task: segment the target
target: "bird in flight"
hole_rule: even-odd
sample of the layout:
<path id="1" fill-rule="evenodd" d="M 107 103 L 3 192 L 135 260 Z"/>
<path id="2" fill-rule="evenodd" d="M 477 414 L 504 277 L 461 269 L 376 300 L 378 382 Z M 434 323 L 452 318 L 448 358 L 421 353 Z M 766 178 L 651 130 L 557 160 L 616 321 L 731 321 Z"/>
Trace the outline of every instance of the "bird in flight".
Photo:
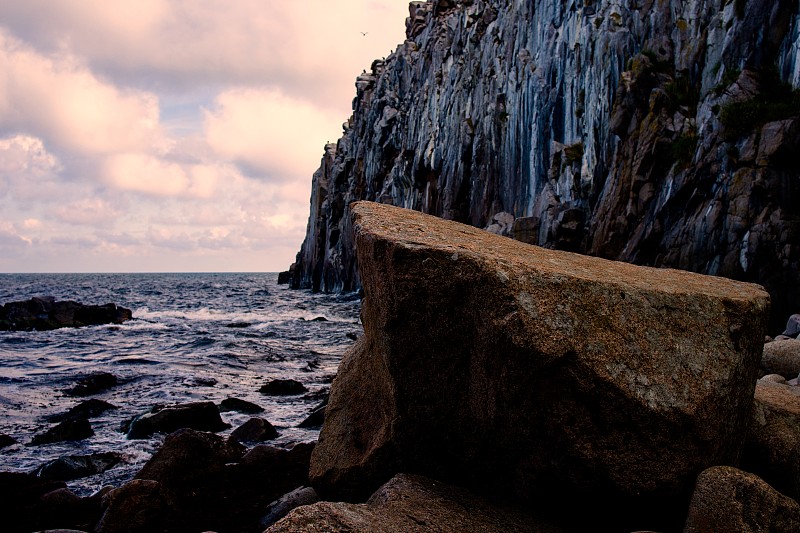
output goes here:
<path id="1" fill-rule="evenodd" d="M 361 36 L 365 36 L 369 33 L 367 32 L 359 32 L 363 35 Z"/>

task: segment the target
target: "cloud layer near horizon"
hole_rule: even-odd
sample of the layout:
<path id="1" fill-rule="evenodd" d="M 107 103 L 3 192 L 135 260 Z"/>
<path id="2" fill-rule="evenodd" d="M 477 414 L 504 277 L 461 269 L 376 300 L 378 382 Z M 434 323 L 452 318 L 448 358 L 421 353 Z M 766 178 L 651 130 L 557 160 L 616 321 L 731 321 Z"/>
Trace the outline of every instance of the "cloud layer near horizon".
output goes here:
<path id="1" fill-rule="evenodd" d="M 290 264 L 302 240 L 307 222 L 311 175 L 319 163 L 325 141 L 336 140 L 350 111 L 355 76 L 402 41 L 407 1 L 388 0 L 283 2 L 200 0 L 77 1 L 0 0 L 0 263 L 0 272 L 283 270 Z"/>

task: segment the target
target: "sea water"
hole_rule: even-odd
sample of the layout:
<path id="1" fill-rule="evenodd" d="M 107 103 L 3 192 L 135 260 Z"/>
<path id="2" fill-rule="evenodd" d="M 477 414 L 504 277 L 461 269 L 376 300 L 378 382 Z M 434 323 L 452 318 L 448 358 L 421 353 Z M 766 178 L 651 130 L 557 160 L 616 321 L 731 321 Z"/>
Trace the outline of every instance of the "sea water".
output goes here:
<path id="1" fill-rule="evenodd" d="M 261 405 L 266 411 L 256 416 L 227 411 L 221 417 L 235 428 L 252 416 L 264 417 L 278 429 L 280 436 L 269 444 L 284 446 L 317 439 L 318 430 L 296 427 L 326 395 L 343 353 L 362 329 L 358 319 L 360 302 L 356 295 L 326 295 L 294 290 L 276 283 L 277 273 L 175 273 L 166 274 L 0 274 L 0 304 L 43 295 L 88 304 L 114 303 L 133 310 L 133 320 L 123 324 L 26 332 L 0 332 L 0 432 L 15 438 L 19 443 L 0 450 L 0 471 L 29 472 L 57 457 L 113 451 L 123 454 L 125 461 L 105 473 L 69 482 L 68 487 L 83 496 L 108 484 L 118 486 L 133 477 L 164 439 L 162 434 L 146 440 L 128 440 L 120 428 L 127 421 L 157 405 L 239 398 Z M 119 407 L 91 420 L 95 436 L 81 441 L 29 446 L 30 438 L 54 425 L 46 417 L 62 413 L 87 398 L 74 398 L 63 393 L 81 377 L 96 372 L 110 372 L 118 378 L 119 385 L 93 396 Z M 291 378 L 303 383 L 309 392 L 294 396 L 265 396 L 258 392 L 261 385 L 275 378 Z"/>

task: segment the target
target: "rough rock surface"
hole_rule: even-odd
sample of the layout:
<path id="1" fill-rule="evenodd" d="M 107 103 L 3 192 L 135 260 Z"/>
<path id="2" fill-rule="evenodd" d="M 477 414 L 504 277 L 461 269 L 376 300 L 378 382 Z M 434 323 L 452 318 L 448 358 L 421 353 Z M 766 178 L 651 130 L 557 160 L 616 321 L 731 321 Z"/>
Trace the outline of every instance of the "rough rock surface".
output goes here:
<path id="1" fill-rule="evenodd" d="M 494 505 L 464 490 L 420 476 L 399 474 L 380 488 L 364 505 L 324 502 L 299 507 L 268 529 L 265 533 L 308 531 L 331 533 L 378 531 L 385 533 L 398 533 L 432 531 L 444 533 L 455 532 L 519 532 L 554 533 L 562 530 L 532 515 L 516 510 Z"/>
<path id="2" fill-rule="evenodd" d="M 110 373 L 106 372 L 96 372 L 82 377 L 77 380 L 74 386 L 64 391 L 66 395 L 82 397 L 94 395 L 114 387 L 119 383 L 117 377 Z"/>
<path id="3" fill-rule="evenodd" d="M 353 111 L 338 142 L 325 145 L 320 169 L 314 174 L 306 238 L 292 268 L 292 286 L 329 291 L 353 290 L 359 287 L 348 205 L 354 200 L 372 200 L 413 209 L 480 227 L 489 227 L 497 213 L 509 213 L 525 223 L 516 228 L 533 243 L 647 265 L 673 267 L 761 283 L 772 295 L 776 331 L 788 315 L 800 308 L 800 246 L 800 189 L 792 156 L 800 143 L 797 101 L 790 88 L 800 86 L 800 19 L 792 0 L 644 0 L 617 2 L 533 0 L 529 2 L 435 0 L 411 3 L 405 42 L 357 79 Z"/>
<path id="4" fill-rule="evenodd" d="M 71 408 L 66 412 L 52 415 L 46 419 L 50 422 L 60 422 L 69 419 L 90 419 L 98 416 L 108 410 L 118 409 L 117 407 L 107 402 L 93 398 L 81 402 Z"/>
<path id="5" fill-rule="evenodd" d="M 778 340 L 764 344 L 762 363 L 762 367 L 765 372 L 779 374 L 788 379 L 796 378 L 800 372 L 800 340 L 789 338 L 790 339 Z"/>
<path id="6" fill-rule="evenodd" d="M 779 491 L 800 501 L 800 388 L 779 384 L 759 382 L 756 386 L 753 414 L 742 458 L 742 467 L 758 475 Z"/>
<path id="7" fill-rule="evenodd" d="M 217 432 L 231 427 L 222 421 L 218 408 L 213 402 L 193 402 L 166 407 L 160 406 L 154 408 L 148 412 L 138 416 L 131 421 L 127 433 L 127 438 L 132 439 L 146 438 L 155 433 L 171 433 L 179 429 L 188 428 L 200 431 L 208 431 Z"/>
<path id="8" fill-rule="evenodd" d="M 40 445 L 66 441 L 73 441 L 82 440 L 93 436 L 94 432 L 89 421 L 83 417 L 76 419 L 66 419 L 58 424 L 40 434 L 35 435 L 31 440 L 30 445 Z"/>
<path id="9" fill-rule="evenodd" d="M 723 531 L 746 533 L 768 532 L 775 533 L 795 533 L 800 530 L 800 505 L 795 501 L 779 493 L 762 480 L 756 476 L 731 467 L 720 466 L 708 469 L 699 476 L 692 499 L 684 533 L 715 533 Z"/>
<path id="10" fill-rule="evenodd" d="M 110 492 L 103 498 L 103 514 L 94 531 L 98 533 L 147 533 L 179 530 L 175 525 L 176 508 L 171 496 L 158 482 L 150 480 L 135 479 L 121 487 Z"/>
<path id="11" fill-rule="evenodd" d="M 297 489 L 285 494 L 270 504 L 266 511 L 265 515 L 260 522 L 261 529 L 266 529 L 285 516 L 292 510 L 300 506 L 313 504 L 319 501 L 319 497 L 316 492 L 312 487 L 298 487 Z"/>
<path id="12" fill-rule="evenodd" d="M 634 503 L 634 509 L 646 509 L 646 503 L 687 495 L 696 475 L 707 466 L 736 460 L 745 434 L 763 343 L 769 297 L 759 286 L 674 270 L 646 268 L 532 246 L 417 212 L 362 201 L 352 207 L 365 298 L 361 312 L 366 334 L 344 356 L 332 388 L 325 421 L 311 465 L 312 484 L 323 498 L 363 499 L 398 471 L 411 471 L 446 480 L 451 479 L 487 489 L 501 487 L 524 499 L 539 491 L 594 494 L 599 508 L 604 497 Z"/>
<path id="13" fill-rule="evenodd" d="M 0 330 L 49 330 L 64 327 L 76 327 L 114 323 L 119 324 L 131 319 L 132 315 L 131 310 L 110 303 L 103 305 L 86 305 L 72 301 L 56 301 L 51 297 L 35 297 L 30 300 L 19 302 L 10 302 L 0 306 Z"/>
<path id="14" fill-rule="evenodd" d="M 104 472 L 118 464 L 124 458 L 121 454 L 113 452 L 106 452 L 87 455 L 75 455 L 65 456 L 48 462 L 36 469 L 35 474 L 39 477 L 43 479 L 58 481 L 67 481 L 89 476 Z"/>
<path id="15" fill-rule="evenodd" d="M 231 438 L 241 442 L 260 442 L 270 440 L 279 436 L 278 432 L 270 422 L 265 419 L 258 417 L 253 417 L 238 427 L 231 433 Z"/>

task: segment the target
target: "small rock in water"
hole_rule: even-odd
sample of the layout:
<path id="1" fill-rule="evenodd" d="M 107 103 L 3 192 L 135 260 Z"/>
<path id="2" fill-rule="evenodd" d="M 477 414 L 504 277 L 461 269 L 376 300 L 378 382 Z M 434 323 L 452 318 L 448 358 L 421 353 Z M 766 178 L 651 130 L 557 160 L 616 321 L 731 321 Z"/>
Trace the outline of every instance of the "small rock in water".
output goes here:
<path id="1" fill-rule="evenodd" d="M 64 413 L 53 415 L 46 419 L 50 422 L 60 422 L 69 419 L 90 419 L 98 416 L 108 410 L 118 409 L 117 407 L 107 402 L 93 398 L 81 402 Z"/>
<path id="2" fill-rule="evenodd" d="M 314 318 L 310 320 L 312 321 L 315 322 L 326 322 L 329 320 L 323 316 L 319 316 Z"/>
<path id="3" fill-rule="evenodd" d="M 65 456 L 55 460 L 46 463 L 38 468 L 34 473 L 41 478 L 56 481 L 67 481 L 87 477 L 104 472 L 116 465 L 123 459 L 120 454 L 112 452 L 107 452 L 88 455 L 77 455 Z"/>
<path id="4" fill-rule="evenodd" d="M 136 439 L 147 438 L 155 433 L 171 433 L 179 429 L 189 428 L 194 430 L 215 432 L 225 430 L 231 426 L 223 422 L 217 407 L 213 402 L 195 402 L 165 407 L 156 406 L 150 411 L 138 416 L 132 420 L 128 428 L 127 439 Z"/>
<path id="5" fill-rule="evenodd" d="M 786 328 L 782 334 L 783 335 L 792 338 L 797 338 L 798 334 L 800 334 L 800 314 L 794 314 L 789 317 L 786 326 Z"/>
<path id="6" fill-rule="evenodd" d="M 223 412 L 235 411 L 247 414 L 253 414 L 263 412 L 265 409 L 258 405 L 248 401 L 233 397 L 228 397 L 220 403 L 219 410 Z"/>
<path id="7" fill-rule="evenodd" d="M 13 438 L 5 434 L 0 433 L 0 448 L 2 448 L 15 444 L 17 441 Z"/>
<path id="8" fill-rule="evenodd" d="M 312 410 L 304 421 L 299 424 L 298 427 L 303 428 L 315 428 L 320 427 L 323 425 L 325 417 L 325 409 L 328 403 L 328 398 L 326 397 L 324 401 Z"/>
<path id="9" fill-rule="evenodd" d="M 302 383 L 293 379 L 275 379 L 263 385 L 259 390 L 262 394 L 271 395 L 296 395 L 304 393 L 308 390 Z"/>
<path id="10" fill-rule="evenodd" d="M 107 372 L 97 372 L 79 379 L 73 387 L 64 391 L 67 395 L 80 397 L 93 395 L 116 386 L 118 383 L 116 376 Z"/>
<path id="11" fill-rule="evenodd" d="M 90 437 L 94 435 L 91 425 L 87 419 L 67 419 L 46 431 L 45 433 L 34 436 L 29 445 L 39 445 L 57 442 L 82 440 Z"/>
<path id="12" fill-rule="evenodd" d="M 279 436 L 278 432 L 270 422 L 262 418 L 254 417 L 249 420 L 234 430 L 230 437 L 240 442 L 261 442 L 273 439 Z"/>
<path id="13" fill-rule="evenodd" d="M 246 322 L 233 322 L 228 324 L 224 327 L 233 328 L 245 328 L 249 327 L 253 324 L 252 323 Z"/>

